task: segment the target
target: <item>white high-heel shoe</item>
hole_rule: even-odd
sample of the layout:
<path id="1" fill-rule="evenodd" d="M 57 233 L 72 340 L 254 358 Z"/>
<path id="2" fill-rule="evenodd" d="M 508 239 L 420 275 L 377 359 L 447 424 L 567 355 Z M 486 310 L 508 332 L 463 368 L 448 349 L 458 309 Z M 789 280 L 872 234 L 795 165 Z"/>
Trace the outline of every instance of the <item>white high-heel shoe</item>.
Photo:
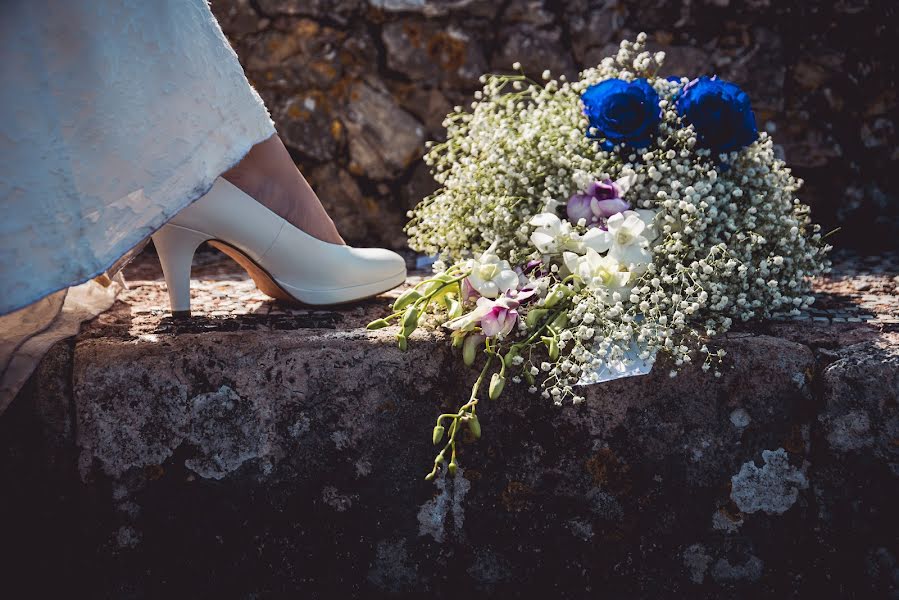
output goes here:
<path id="1" fill-rule="evenodd" d="M 197 248 L 206 241 L 228 255 L 245 268 L 261 291 L 275 298 L 298 301 L 310 305 L 327 305 L 345 303 L 373 296 L 402 284 L 406 277 L 405 260 L 390 250 L 374 248 L 355 248 L 321 241 L 289 223 L 220 176 L 208 193 L 184 209 L 152 236 L 162 267 L 174 316 L 190 315 L 190 275 L 192 259 Z"/>

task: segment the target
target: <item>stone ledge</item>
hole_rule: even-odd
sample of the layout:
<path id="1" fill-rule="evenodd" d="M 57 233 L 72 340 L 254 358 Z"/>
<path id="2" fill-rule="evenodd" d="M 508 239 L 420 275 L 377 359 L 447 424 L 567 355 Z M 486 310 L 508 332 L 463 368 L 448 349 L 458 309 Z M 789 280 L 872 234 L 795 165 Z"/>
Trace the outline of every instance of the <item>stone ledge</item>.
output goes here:
<path id="1" fill-rule="evenodd" d="M 484 440 L 463 444 L 461 477 L 432 485 L 422 481 L 433 452 L 427 433 L 438 411 L 454 408 L 474 376 L 457 362 L 440 334 L 416 333 L 407 354 L 394 348 L 390 331 L 368 332 L 362 326 L 385 310 L 386 298 L 334 310 L 307 310 L 272 303 L 210 253 L 195 268 L 198 317 L 184 323 L 166 317 L 163 287 L 151 260 L 130 267 L 131 288 L 113 310 L 88 326 L 73 342 L 59 345 L 0 422 L 2 480 L 16 485 L 0 515 L 55 514 L 36 530 L 66 559 L 58 577 L 46 586 L 76 584 L 102 595 L 146 597 L 189 594 L 254 596 L 301 592 L 318 596 L 427 592 L 436 598 L 467 592 L 527 596 L 522 590 L 569 598 L 602 593 L 610 597 L 831 596 L 832 585 L 859 594 L 895 594 L 897 539 L 893 504 L 899 490 L 899 335 L 891 327 L 893 274 L 845 275 L 823 282 L 825 311 L 844 310 L 849 289 L 877 296 L 875 322 L 776 322 L 754 325 L 717 341 L 728 351 L 727 369 L 719 380 L 690 370 L 671 380 L 662 368 L 644 377 L 590 387 L 585 404 L 558 409 L 514 386 L 482 412 Z M 33 521 L 10 519 L 11 540 L 35 535 Z"/>

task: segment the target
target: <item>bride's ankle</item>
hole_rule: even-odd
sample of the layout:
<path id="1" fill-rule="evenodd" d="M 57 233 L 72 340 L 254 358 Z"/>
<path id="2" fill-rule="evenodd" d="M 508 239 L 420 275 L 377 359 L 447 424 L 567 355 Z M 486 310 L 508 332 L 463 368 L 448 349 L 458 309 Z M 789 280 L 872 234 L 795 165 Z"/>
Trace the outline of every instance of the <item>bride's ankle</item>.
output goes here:
<path id="1" fill-rule="evenodd" d="M 253 148 L 239 164 L 221 175 L 225 179 L 296 227 L 322 241 L 337 244 L 345 243 L 316 195 L 293 163 L 279 138 L 275 136 Z"/>

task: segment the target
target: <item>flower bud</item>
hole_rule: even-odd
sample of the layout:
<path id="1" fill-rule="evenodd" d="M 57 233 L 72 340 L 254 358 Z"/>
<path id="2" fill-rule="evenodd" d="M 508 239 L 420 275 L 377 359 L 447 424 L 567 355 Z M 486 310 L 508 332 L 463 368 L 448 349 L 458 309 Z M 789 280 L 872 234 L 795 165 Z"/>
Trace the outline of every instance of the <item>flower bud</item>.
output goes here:
<path id="1" fill-rule="evenodd" d="M 388 326 L 391 324 L 385 319 L 377 319 L 368 324 L 367 327 L 368 330 L 375 330 L 383 328 Z"/>
<path id="2" fill-rule="evenodd" d="M 535 379 L 533 375 L 531 374 L 529 370 L 523 370 L 523 375 L 527 383 L 532 387 L 535 383 Z"/>
<path id="3" fill-rule="evenodd" d="M 436 425 L 433 430 L 432 438 L 434 446 L 435 445 L 439 444 L 442 439 L 444 435 L 445 429 L 442 425 Z"/>
<path id="4" fill-rule="evenodd" d="M 481 428 L 480 424 L 476 414 L 471 414 L 470 418 L 468 422 L 468 426 L 472 434 L 475 439 L 479 439 L 481 436 Z"/>
<path id="5" fill-rule="evenodd" d="M 409 289 L 399 296 L 393 305 L 393 310 L 396 311 L 402 310 L 410 304 L 421 298 L 422 296 L 416 289 Z"/>
<path id="6" fill-rule="evenodd" d="M 464 340 L 462 353 L 463 361 L 466 366 L 471 366 L 475 360 L 478 347 L 483 341 L 484 337 L 476 334 L 471 334 Z"/>
<path id="7" fill-rule="evenodd" d="M 443 283 L 448 283 L 452 281 L 455 277 L 455 276 L 444 271 L 434 276 L 433 280 Z"/>
<path id="8" fill-rule="evenodd" d="M 503 359 L 504 363 L 507 368 L 513 366 L 513 361 L 518 355 L 518 351 L 516 347 L 512 346 Z"/>
<path id="9" fill-rule="evenodd" d="M 505 383 L 505 377 L 498 373 L 494 373 L 490 382 L 488 396 L 491 400 L 496 400 L 502 393 Z"/>
<path id="10" fill-rule="evenodd" d="M 436 473 L 435 471 L 431 471 L 425 478 L 426 481 L 432 481 L 435 477 Z"/>
<path id="11" fill-rule="evenodd" d="M 399 335 L 397 338 L 398 344 L 398 346 L 401 351 L 405 351 L 407 350 L 408 346 L 407 338 L 403 335 Z"/>
<path id="12" fill-rule="evenodd" d="M 419 310 L 414 305 L 409 307 L 404 315 L 402 323 L 403 327 L 403 335 L 406 336 L 410 335 L 417 327 L 420 314 Z"/>
<path id="13" fill-rule="evenodd" d="M 564 298 L 573 294 L 573 291 L 568 286 L 558 283 L 552 288 L 545 298 L 543 306 L 549 308 L 551 308 Z"/>
<path id="14" fill-rule="evenodd" d="M 456 475 L 457 468 L 457 464 L 455 461 L 451 461 L 448 466 L 448 473 L 451 477 Z"/>

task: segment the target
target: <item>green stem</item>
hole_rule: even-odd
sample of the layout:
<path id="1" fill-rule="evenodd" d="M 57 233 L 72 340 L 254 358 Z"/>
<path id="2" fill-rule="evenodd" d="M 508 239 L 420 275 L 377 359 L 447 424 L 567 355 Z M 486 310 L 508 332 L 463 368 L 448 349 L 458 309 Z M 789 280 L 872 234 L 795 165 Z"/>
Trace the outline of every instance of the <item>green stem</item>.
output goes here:
<path id="1" fill-rule="evenodd" d="M 563 312 L 564 308 L 558 308 L 547 316 L 541 326 L 525 341 L 514 344 L 515 347 L 523 347 L 528 345 L 536 339 L 549 325 L 557 316 Z"/>
<path id="2" fill-rule="evenodd" d="M 452 418 L 453 422 L 449 430 L 449 437 L 448 441 L 437 456 L 445 456 L 446 451 L 450 450 L 452 458 L 455 458 L 456 444 L 456 437 L 460 428 L 460 422 L 466 411 L 470 410 L 474 413 L 474 408 L 478 402 L 477 394 L 482 384 L 492 362 L 494 355 L 490 353 L 477 379 L 472 387 L 471 394 L 468 402 L 461 407 L 456 414 L 442 414 L 438 419 L 438 425 L 445 418 Z M 435 458 L 435 465 L 429 477 L 435 475 L 439 464 Z"/>
<path id="3" fill-rule="evenodd" d="M 413 305 L 421 305 L 420 308 L 421 313 L 424 313 L 434 296 L 435 296 L 448 286 L 454 285 L 462 281 L 470 275 L 470 271 L 463 275 L 443 284 L 433 292 L 426 296 L 417 300 Z"/>

